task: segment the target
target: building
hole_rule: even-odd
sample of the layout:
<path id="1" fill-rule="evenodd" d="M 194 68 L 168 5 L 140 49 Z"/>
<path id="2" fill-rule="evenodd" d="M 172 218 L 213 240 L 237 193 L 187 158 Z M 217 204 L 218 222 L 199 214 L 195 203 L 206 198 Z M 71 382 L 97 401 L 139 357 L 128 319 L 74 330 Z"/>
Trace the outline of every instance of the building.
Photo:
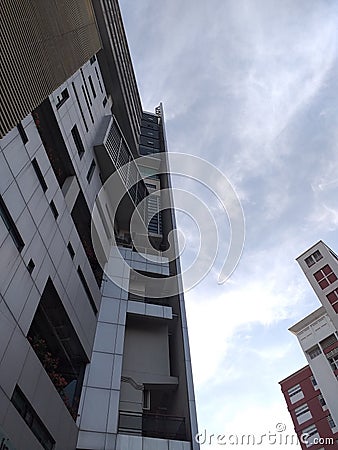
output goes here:
<path id="1" fill-rule="evenodd" d="M 297 338 L 308 362 L 307 366 L 281 382 L 281 387 L 298 436 L 309 433 L 309 443 L 313 442 L 312 449 L 333 448 L 330 439 L 337 445 L 338 441 L 338 404 L 336 400 L 336 395 L 338 387 L 338 334 L 337 330 L 338 322 L 337 314 L 338 310 L 338 260 L 336 255 L 330 248 L 320 241 L 296 259 L 299 264 L 317 296 L 322 306 L 289 329 Z M 301 443 L 303 448 L 310 447 L 305 443 Z"/>
<path id="2" fill-rule="evenodd" d="M 8 111 L 11 120 L 4 124 L 0 149 L 0 448 L 14 450 L 138 450 L 196 450 L 197 423 L 187 328 L 176 240 L 169 247 L 167 235 L 175 229 L 174 205 L 167 189 L 170 185 L 162 104 L 153 113 L 142 110 L 117 0 L 78 2 L 66 2 L 79 44 L 86 49 L 57 82 L 57 86 L 43 83 L 48 68 L 35 61 L 44 90 L 37 86 L 36 96 L 21 109 L 15 106 L 24 93 L 20 84 Z M 24 2 L 15 27 L 26 35 L 37 27 L 46 52 L 58 44 L 59 54 L 50 54 L 49 64 L 56 64 L 68 42 L 49 39 L 50 34 L 58 35 L 60 29 L 44 31 L 50 21 L 45 15 L 49 4 L 54 6 L 55 24 L 62 23 L 68 10 L 58 11 L 56 2 L 48 1 L 36 5 L 29 14 Z M 18 76 L 16 63 L 8 53 L 8 69 L 3 68 L 5 77 Z M 8 28 L 16 19 L 8 4 L 1 27 Z M 21 84 L 30 79 L 33 68 L 22 72 Z M 8 48 L 17 49 L 21 46 L 9 35 Z M 4 84 L 4 98 L 10 98 L 9 85 Z M 81 25 L 80 17 L 87 20 L 88 27 Z M 94 47 L 85 47 L 90 40 Z"/>
<path id="3" fill-rule="evenodd" d="M 92 5 L 90 0 L 70 0 L 62 3 L 53 1 L 23 0 L 18 4 L 6 0 L 2 0 L 0 25 L 3 38 L 1 45 L 2 51 L 0 121 L 0 139 L 15 126 L 47 97 L 73 74 L 95 53 L 100 49 L 101 44 Z"/>

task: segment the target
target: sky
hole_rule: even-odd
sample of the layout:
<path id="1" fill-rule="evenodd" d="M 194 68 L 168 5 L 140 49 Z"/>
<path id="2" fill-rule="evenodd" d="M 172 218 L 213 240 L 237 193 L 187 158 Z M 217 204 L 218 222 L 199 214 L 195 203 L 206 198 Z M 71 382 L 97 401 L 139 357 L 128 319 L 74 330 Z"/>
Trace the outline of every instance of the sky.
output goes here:
<path id="1" fill-rule="evenodd" d="M 185 294 L 199 425 L 199 432 L 222 434 L 274 433 L 278 423 L 286 424 L 286 433 L 292 434 L 293 429 L 278 382 L 307 364 L 296 339 L 287 329 L 318 307 L 319 303 L 294 259 L 320 239 L 338 253 L 337 227 L 338 223 L 337 193 L 338 185 L 338 52 L 337 42 L 338 4 L 335 0 L 188 0 L 179 1 L 119 0 L 144 110 L 152 111 L 163 101 L 169 150 L 201 157 L 217 167 L 231 183 L 241 203 L 245 218 L 246 237 L 243 252 L 235 271 L 224 284 L 216 283 L 230 240 L 228 217 L 217 201 L 201 187 L 179 176 L 174 182 L 204 199 L 210 207 L 219 230 L 219 251 L 212 270 L 197 286 Z M 192 219 L 179 212 L 178 227 L 185 236 L 185 246 L 182 255 L 183 268 L 192 261 L 196 248 L 198 225 L 192 226 Z M 221 446 L 214 441 L 200 448 L 215 450 Z M 272 448 L 267 444 L 260 449 Z M 295 448 L 284 444 L 283 448 Z"/>

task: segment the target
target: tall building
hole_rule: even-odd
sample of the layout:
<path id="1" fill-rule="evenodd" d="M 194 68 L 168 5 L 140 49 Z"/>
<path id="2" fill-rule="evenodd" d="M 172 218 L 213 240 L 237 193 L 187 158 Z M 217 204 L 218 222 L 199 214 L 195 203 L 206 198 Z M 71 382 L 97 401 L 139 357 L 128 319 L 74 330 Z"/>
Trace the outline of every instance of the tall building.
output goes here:
<path id="1" fill-rule="evenodd" d="M 333 448 L 332 445 L 338 445 L 338 404 L 336 398 L 338 387 L 338 316 L 338 257 L 330 248 L 320 241 L 296 259 L 315 292 L 322 306 L 289 329 L 297 338 L 308 362 L 307 366 L 281 382 L 281 387 L 299 438 L 303 434 L 308 435 L 309 443 L 313 449 Z M 301 444 L 304 449 L 310 447 L 303 441 Z"/>
<path id="2" fill-rule="evenodd" d="M 69 0 L 65 2 L 29 0 L 22 0 L 18 3 L 2 0 L 0 24 L 2 37 L 1 48 L 1 58 L 2 62 L 1 73 L 0 139 L 44 100 L 50 93 L 56 89 L 93 55 L 100 49 L 101 45 L 92 5 L 90 0 Z"/>
<path id="3" fill-rule="evenodd" d="M 174 207 L 170 193 L 170 181 L 162 104 L 152 113 L 142 109 L 117 1 L 67 2 L 62 9 L 53 0 L 28 5 L 25 1 L 16 16 L 10 2 L 4 2 L 5 12 L 1 20 L 1 32 L 13 26 L 13 33 L 8 35 L 6 65 L 1 68 L 4 79 L 17 78 L 16 92 L 11 93 L 9 83 L 2 85 L 1 97 L 6 100 L 1 115 L 3 135 L 0 144 L 0 448 L 14 450 L 163 450 L 196 450 L 197 423 L 185 311 L 176 237 Z M 51 67 L 73 56 L 74 50 L 77 57 L 52 83 L 47 82 Z M 26 44 L 31 52 L 23 59 L 22 72 L 19 77 L 17 54 L 23 47 L 22 37 L 35 31 L 34 39 Z M 31 82 L 32 96 L 23 108 L 15 107 L 27 93 L 22 88 Z M 41 44 L 49 60 L 39 60 L 42 50 L 35 46 L 35 39 Z M 46 17 L 50 3 L 55 18 Z M 6 111 L 11 119 L 6 123 Z"/>

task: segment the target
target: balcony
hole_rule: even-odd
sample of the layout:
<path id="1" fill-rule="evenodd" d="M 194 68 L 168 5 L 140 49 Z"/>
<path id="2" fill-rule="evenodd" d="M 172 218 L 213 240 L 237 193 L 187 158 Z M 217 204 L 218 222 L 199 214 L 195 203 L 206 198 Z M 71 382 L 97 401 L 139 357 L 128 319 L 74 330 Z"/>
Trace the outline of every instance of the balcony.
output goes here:
<path id="1" fill-rule="evenodd" d="M 105 183 L 115 171 L 119 171 L 119 176 L 114 179 L 113 184 L 106 184 L 107 193 L 111 200 L 112 205 L 117 208 L 117 217 L 119 225 L 121 229 L 128 229 L 131 216 L 134 212 L 135 208 L 145 197 L 148 193 L 147 189 L 140 173 L 134 160 L 134 156 L 130 150 L 126 141 L 114 116 L 106 116 L 102 123 L 94 146 L 95 154 L 97 158 L 103 183 Z"/>
<path id="2" fill-rule="evenodd" d="M 172 307 L 171 306 L 170 301 L 168 297 L 162 298 L 151 298 L 139 296 L 135 294 L 131 293 L 129 293 L 128 300 L 132 301 L 141 302 L 147 304 L 154 304 L 160 306 Z"/>
<path id="3" fill-rule="evenodd" d="M 145 437 L 149 437 L 172 440 L 187 441 L 187 436 L 186 432 L 185 417 L 180 417 L 172 416 L 165 414 L 161 414 L 145 412 L 141 414 L 129 411 L 120 411 L 119 418 L 119 432 L 128 434 L 141 435 Z"/>

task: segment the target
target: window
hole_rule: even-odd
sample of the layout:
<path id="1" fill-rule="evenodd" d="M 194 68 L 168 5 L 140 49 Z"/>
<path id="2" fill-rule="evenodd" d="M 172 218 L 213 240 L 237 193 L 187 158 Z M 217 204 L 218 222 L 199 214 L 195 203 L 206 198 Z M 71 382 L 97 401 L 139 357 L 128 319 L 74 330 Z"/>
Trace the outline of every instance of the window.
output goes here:
<path id="1" fill-rule="evenodd" d="M 7 229 L 13 240 L 13 241 L 19 252 L 21 252 L 25 244 L 7 208 L 1 196 L 0 197 L 0 215 Z"/>
<path id="2" fill-rule="evenodd" d="M 35 264 L 33 260 L 31 258 L 27 265 L 27 269 L 30 274 L 32 273 L 35 267 Z"/>
<path id="3" fill-rule="evenodd" d="M 337 277 L 333 272 L 330 266 L 329 265 L 325 265 L 325 266 L 315 273 L 314 272 L 314 276 L 320 287 L 323 289 L 327 288 L 330 284 L 334 283 L 337 279 Z"/>
<path id="4" fill-rule="evenodd" d="M 43 190 L 43 192 L 46 192 L 48 187 L 46 183 L 43 175 L 36 159 L 35 157 L 32 161 L 32 165 L 39 181 L 41 186 Z"/>
<path id="5" fill-rule="evenodd" d="M 46 372 L 71 415 L 76 420 L 83 380 L 85 367 L 88 362 L 84 350 L 69 318 L 65 310 L 53 283 L 49 277 L 46 284 L 27 336 L 30 343 Z"/>
<path id="6" fill-rule="evenodd" d="M 96 93 L 92 79 L 92 78 L 90 75 L 88 78 L 89 82 L 92 92 L 94 98 L 96 98 Z"/>
<path id="7" fill-rule="evenodd" d="M 318 397 L 319 402 L 322 407 L 324 407 L 326 404 L 326 402 L 323 396 L 322 395 L 321 393 Z"/>
<path id="8" fill-rule="evenodd" d="M 321 341 L 320 340 L 320 344 L 323 350 L 324 350 L 331 346 L 337 342 L 337 337 L 333 334 L 329 336 Z"/>
<path id="9" fill-rule="evenodd" d="M 160 197 L 153 194 L 147 198 L 147 210 L 148 228 L 148 232 L 156 234 L 162 234 L 162 223 L 161 204 Z"/>
<path id="10" fill-rule="evenodd" d="M 82 90 L 84 94 L 85 99 L 87 103 L 88 109 L 90 110 L 88 103 L 89 101 L 90 106 L 92 106 L 92 102 L 89 93 L 86 81 L 82 68 L 80 68 L 80 70 L 81 76 L 83 81 Z"/>
<path id="11" fill-rule="evenodd" d="M 94 54 L 90 59 L 90 63 L 91 65 L 96 61 L 96 57 Z"/>
<path id="12" fill-rule="evenodd" d="M 336 313 L 338 313 L 338 289 L 336 289 L 334 290 L 328 294 L 326 296 L 328 300 L 332 306 Z"/>
<path id="13" fill-rule="evenodd" d="M 152 189 L 152 190 L 156 190 L 157 186 L 154 184 L 149 183 L 145 183 L 146 187 Z"/>
<path id="14" fill-rule="evenodd" d="M 71 133 L 80 159 L 82 158 L 85 152 L 85 151 L 82 140 L 81 139 L 80 134 L 76 125 L 75 124 L 71 130 Z"/>
<path id="15" fill-rule="evenodd" d="M 147 114 L 143 114 L 143 119 L 144 119 L 151 122 L 157 123 L 157 121 L 158 121 L 156 116 L 152 116 Z"/>
<path id="16" fill-rule="evenodd" d="M 301 424 L 312 418 L 312 415 L 307 404 L 304 404 L 295 409 L 295 414 L 299 425 L 300 424 Z"/>
<path id="17" fill-rule="evenodd" d="M 303 393 L 300 385 L 298 383 L 297 385 L 289 389 L 288 392 L 289 397 L 292 404 L 295 403 L 305 397 Z"/>
<path id="18" fill-rule="evenodd" d="M 317 429 L 315 425 L 311 425 L 303 430 L 302 431 L 303 438 L 305 443 L 307 447 L 309 447 L 314 444 L 316 439 L 320 437 L 319 436 Z"/>
<path id="19" fill-rule="evenodd" d="M 87 202 L 81 190 L 80 190 L 73 208 L 71 212 L 71 216 L 80 239 L 90 264 L 92 270 L 96 280 L 98 286 L 100 287 L 102 281 L 103 271 L 101 266 L 98 261 L 93 247 L 91 233 L 91 213 L 88 207 Z"/>
<path id="20" fill-rule="evenodd" d="M 102 103 L 103 105 L 103 107 L 105 107 L 107 103 L 107 97 L 105 96 Z"/>
<path id="21" fill-rule="evenodd" d="M 143 410 L 150 410 L 150 391 L 146 389 L 144 389 L 143 392 Z"/>
<path id="22" fill-rule="evenodd" d="M 77 270 L 79 277 L 87 296 L 91 307 L 96 316 L 98 311 L 94 300 L 89 287 L 80 266 L 79 265 Z"/>
<path id="23" fill-rule="evenodd" d="M 17 128 L 20 136 L 24 145 L 25 144 L 28 142 L 28 137 L 21 122 L 19 124 L 18 122 Z"/>
<path id="24" fill-rule="evenodd" d="M 321 350 L 317 344 L 316 346 L 315 346 L 309 350 L 307 352 L 308 356 L 312 359 L 313 359 L 321 354 Z"/>
<path id="25" fill-rule="evenodd" d="M 45 450 L 51 450 L 54 448 L 55 442 L 51 435 L 27 399 L 19 387 L 16 385 L 12 396 L 11 401 L 14 406 L 24 420 L 35 436 Z"/>
<path id="26" fill-rule="evenodd" d="M 315 388 L 313 389 L 318 389 L 318 385 L 316 380 L 314 376 L 310 376 L 312 377 L 310 378 L 313 386 Z"/>
<path id="27" fill-rule="evenodd" d="M 153 147 L 149 147 L 142 145 L 139 146 L 139 151 L 140 155 L 146 156 L 147 155 L 155 153 L 159 153 L 159 149 Z"/>
<path id="28" fill-rule="evenodd" d="M 329 425 L 331 429 L 335 428 L 336 425 L 331 415 L 330 414 L 327 418 Z"/>
<path id="29" fill-rule="evenodd" d="M 87 87 L 85 88 L 82 84 L 82 88 L 83 96 L 84 96 L 88 111 L 89 114 L 91 119 L 92 123 L 94 123 L 94 119 L 92 114 L 91 107 L 92 103 L 90 98 L 89 95 Z"/>
<path id="30" fill-rule="evenodd" d="M 87 133 L 88 131 L 88 126 L 86 122 L 85 118 L 80 101 L 78 95 L 77 90 L 76 90 L 74 82 L 72 82 L 72 86 L 74 91 L 75 97 L 77 101 L 78 106 L 80 111 L 81 116 L 86 130 Z"/>
<path id="31" fill-rule="evenodd" d="M 57 101 L 56 108 L 58 109 L 64 104 L 69 97 L 69 93 L 67 88 L 61 92 L 60 96 L 57 96 L 57 97 L 58 103 Z"/>
<path id="32" fill-rule="evenodd" d="M 57 220 L 59 214 L 55 205 L 54 201 L 52 200 L 50 203 L 50 207 L 56 221 L 56 218 Z"/>
<path id="33" fill-rule="evenodd" d="M 328 360 L 330 364 L 333 371 L 337 370 L 338 368 L 338 354 L 328 358 Z"/>
<path id="34" fill-rule="evenodd" d="M 94 173 L 96 167 L 96 163 L 95 163 L 94 159 L 93 159 L 89 169 L 86 177 L 89 184 L 91 180 Z"/>
<path id="35" fill-rule="evenodd" d="M 98 71 L 96 66 L 95 65 L 95 70 L 96 74 L 100 89 L 101 93 L 103 93 L 103 90 L 99 75 Z"/>
<path id="36" fill-rule="evenodd" d="M 314 265 L 317 262 L 323 258 L 323 257 L 319 250 L 315 251 L 315 252 L 305 259 L 305 261 L 308 267 L 310 267 Z"/>
<path id="37" fill-rule="evenodd" d="M 69 242 L 67 246 L 67 249 L 72 259 L 74 259 L 75 253 L 75 252 L 70 242 Z"/>

